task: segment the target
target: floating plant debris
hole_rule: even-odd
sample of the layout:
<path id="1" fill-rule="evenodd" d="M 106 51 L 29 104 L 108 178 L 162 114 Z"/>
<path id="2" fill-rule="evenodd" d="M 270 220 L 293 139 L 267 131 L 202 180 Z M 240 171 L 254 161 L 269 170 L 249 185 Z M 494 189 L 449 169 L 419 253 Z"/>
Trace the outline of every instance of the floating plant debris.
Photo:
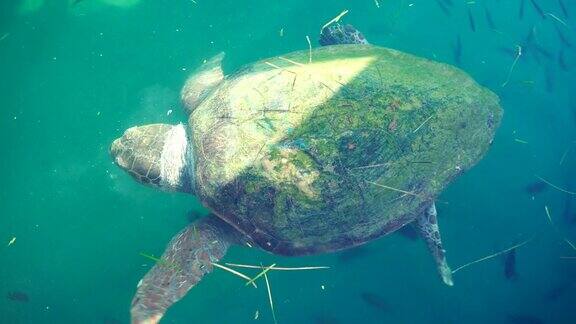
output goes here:
<path id="1" fill-rule="evenodd" d="M 465 264 L 456 268 L 456 269 L 452 270 L 453 274 L 471 265 L 490 259 L 506 253 L 512 250 L 514 250 L 528 243 L 534 239 L 534 237 L 531 238 L 522 242 L 511 247 L 501 251 L 481 258 Z"/>
<path id="2" fill-rule="evenodd" d="M 246 285 L 253 283 L 253 282 L 259 278 L 264 275 L 274 267 L 277 264 L 273 264 L 265 268 L 263 268 L 262 272 L 261 272 L 258 274 L 253 278 L 246 283 Z"/>
<path id="3" fill-rule="evenodd" d="M 225 266 L 219 264 L 214 262 L 212 262 L 212 265 L 221 269 L 229 272 L 235 275 L 248 281 L 247 285 L 248 284 L 252 284 L 254 288 L 257 288 L 257 286 L 254 281 L 250 279 L 251 278 L 235 270 Z"/>

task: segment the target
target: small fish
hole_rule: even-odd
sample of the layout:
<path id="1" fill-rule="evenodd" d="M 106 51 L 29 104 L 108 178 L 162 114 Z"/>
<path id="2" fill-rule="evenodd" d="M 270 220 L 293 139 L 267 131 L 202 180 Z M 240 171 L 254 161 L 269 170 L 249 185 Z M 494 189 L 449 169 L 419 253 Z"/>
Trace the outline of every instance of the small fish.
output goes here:
<path id="1" fill-rule="evenodd" d="M 575 210 L 573 205 L 572 204 L 572 200 L 570 197 L 566 197 L 566 198 L 564 202 L 563 218 L 562 216 L 563 221 L 567 224 L 572 225 L 576 224 L 576 210 Z M 569 188 L 569 186 L 566 187 Z"/>
<path id="2" fill-rule="evenodd" d="M 517 278 L 516 265 L 516 249 L 512 249 L 505 254 L 504 267 L 504 272 L 505 278 L 509 280 L 513 280 Z"/>
<path id="3" fill-rule="evenodd" d="M 377 294 L 369 292 L 362 292 L 361 295 L 362 300 L 368 305 L 372 307 L 381 311 L 387 312 L 390 311 L 390 305 L 385 301 L 383 297 Z"/>
<path id="4" fill-rule="evenodd" d="M 3 34 L 0 38 L 0 41 L 2 41 L 7 38 L 10 34 L 11 33 L 7 33 Z"/>
<path id="5" fill-rule="evenodd" d="M 533 86 L 535 82 L 532 80 L 525 80 L 521 81 L 522 83 L 523 84 L 529 86 Z"/>
<path id="6" fill-rule="evenodd" d="M 544 301 L 550 302 L 554 302 L 558 300 L 568 293 L 572 291 L 573 291 L 573 284 L 563 283 L 558 285 L 557 285 L 548 291 L 543 297 Z"/>
<path id="7" fill-rule="evenodd" d="M 564 17 L 568 18 L 568 12 L 564 3 L 563 0 L 558 0 L 559 7 L 561 8 L 562 13 L 564 16 Z"/>
<path id="8" fill-rule="evenodd" d="M 536 181 L 529 184 L 525 187 L 526 192 L 532 195 L 538 194 L 544 191 L 548 186 L 545 182 L 541 181 Z"/>
<path id="9" fill-rule="evenodd" d="M 572 47 L 572 44 L 565 35 L 560 28 L 556 25 L 555 26 L 555 27 L 558 37 L 563 45 L 566 47 Z"/>
<path id="10" fill-rule="evenodd" d="M 534 44 L 534 46 L 533 47 L 536 52 L 541 55 L 545 58 L 549 60 L 552 60 L 553 58 L 553 54 L 549 51 L 540 45 Z"/>
<path id="11" fill-rule="evenodd" d="M 515 58 L 517 54 L 517 50 L 515 48 L 505 47 L 501 47 L 503 46 L 499 47 L 498 46 L 498 51 L 502 53 L 511 58 Z"/>
<path id="12" fill-rule="evenodd" d="M 545 58 L 551 60 L 555 57 L 548 50 L 538 44 L 536 36 L 536 28 L 532 27 L 521 45 L 522 49 L 523 47 L 524 56 L 528 56 L 534 59 L 534 60 L 538 65 L 542 65 L 542 58 Z"/>
<path id="13" fill-rule="evenodd" d="M 456 42 L 454 46 L 453 45 L 453 50 L 454 62 L 458 65 L 460 65 L 461 61 L 462 53 L 462 46 L 461 39 L 460 35 L 457 35 Z"/>
<path id="14" fill-rule="evenodd" d="M 525 48 L 525 53 L 530 55 L 534 60 L 537 65 L 542 66 L 542 60 L 540 55 L 537 51 L 533 50 L 529 50 L 528 48 Z"/>
<path id="15" fill-rule="evenodd" d="M 524 39 L 524 47 L 528 46 L 535 42 L 536 36 L 536 27 L 534 26 L 531 27 L 529 31 L 527 36 Z"/>
<path id="16" fill-rule="evenodd" d="M 470 29 L 474 32 L 476 31 L 476 27 L 474 18 L 470 6 L 468 9 L 468 15 L 469 25 Z"/>
<path id="17" fill-rule="evenodd" d="M 15 243 L 16 239 L 16 237 L 14 237 L 8 242 L 7 246 L 10 246 Z"/>
<path id="18" fill-rule="evenodd" d="M 436 0 L 437 5 L 439 6 L 443 13 L 447 16 L 451 16 L 451 12 L 450 11 L 446 5 L 446 4 L 440 1 L 441 0 Z"/>
<path id="19" fill-rule="evenodd" d="M 551 70 L 552 69 L 547 68 L 545 74 L 545 79 L 546 91 L 549 92 L 553 92 L 555 87 L 555 81 L 554 76 Z"/>
<path id="20" fill-rule="evenodd" d="M 486 7 L 484 7 L 485 13 L 485 17 L 488 25 L 490 29 L 495 30 L 496 28 L 494 21 L 490 12 L 488 8 Z"/>
<path id="21" fill-rule="evenodd" d="M 520 1 L 519 14 L 519 19 L 522 20 L 524 16 L 525 1 L 527 0 L 522 0 Z"/>
<path id="22" fill-rule="evenodd" d="M 530 315 L 526 315 L 516 314 L 514 315 L 509 315 L 507 319 L 507 323 L 514 324 L 544 324 L 544 322 L 540 319 L 536 317 Z"/>
<path id="23" fill-rule="evenodd" d="M 566 63 L 564 55 L 564 51 L 563 49 L 559 51 L 558 58 L 558 64 L 562 70 L 568 72 L 569 70 L 569 68 Z"/>
<path id="24" fill-rule="evenodd" d="M 29 298 L 27 294 L 23 292 L 19 291 L 12 291 L 7 293 L 7 299 L 17 302 L 25 303 L 29 302 Z"/>
<path id="25" fill-rule="evenodd" d="M 442 0 L 447 6 L 452 7 L 454 6 L 454 2 L 451 0 Z"/>
<path id="26" fill-rule="evenodd" d="M 535 0 L 531 0 L 529 1 L 533 4 L 532 5 L 536 11 L 541 17 L 542 19 L 546 19 L 546 16 L 543 10 L 542 9 Z"/>

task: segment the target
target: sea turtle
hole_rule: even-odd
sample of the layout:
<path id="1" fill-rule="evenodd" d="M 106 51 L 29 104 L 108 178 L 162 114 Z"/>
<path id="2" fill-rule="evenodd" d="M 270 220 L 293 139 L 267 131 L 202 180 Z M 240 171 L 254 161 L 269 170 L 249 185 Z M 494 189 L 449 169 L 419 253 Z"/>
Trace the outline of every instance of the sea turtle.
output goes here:
<path id="1" fill-rule="evenodd" d="M 434 200 L 452 180 L 478 162 L 488 150 L 502 115 L 497 96 L 479 85 L 465 73 L 457 68 L 390 49 L 371 45 L 351 26 L 334 25 L 323 30 L 321 43 L 351 42 L 295 52 L 258 61 L 226 77 L 221 68 L 223 53 L 208 61 L 187 80 L 182 91 L 183 104 L 190 115 L 187 125 L 154 124 L 130 128 L 111 145 L 111 153 L 116 163 L 140 182 L 164 190 L 195 194 L 213 214 L 191 224 L 171 239 L 160 261 L 141 279 L 131 306 L 132 322 L 157 323 L 169 306 L 183 297 L 225 254 L 230 245 L 239 244 L 257 247 L 276 254 L 295 256 L 331 252 L 356 246 L 394 231 L 410 223 L 415 223 L 432 253 L 442 280 L 448 285 L 453 284 L 440 237 Z"/>

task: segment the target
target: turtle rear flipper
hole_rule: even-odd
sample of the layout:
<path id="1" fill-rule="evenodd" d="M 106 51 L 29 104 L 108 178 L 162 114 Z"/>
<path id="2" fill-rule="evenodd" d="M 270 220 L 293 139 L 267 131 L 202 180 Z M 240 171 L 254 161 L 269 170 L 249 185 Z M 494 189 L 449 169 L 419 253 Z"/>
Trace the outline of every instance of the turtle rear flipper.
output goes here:
<path id="1" fill-rule="evenodd" d="M 181 99 L 184 105 L 187 114 L 191 114 L 194 109 L 224 80 L 224 76 L 221 64 L 225 56 L 225 52 L 221 52 L 206 62 L 190 75 L 183 87 L 181 93 Z"/>
<path id="2" fill-rule="evenodd" d="M 322 29 L 319 40 L 320 45 L 323 46 L 345 44 L 369 44 L 367 40 L 362 33 L 353 26 L 349 24 L 343 25 L 339 23 L 336 23 Z"/>
<path id="3" fill-rule="evenodd" d="M 444 283 L 449 286 L 453 286 L 452 272 L 446 260 L 445 251 L 443 248 L 438 224 L 437 219 L 437 214 L 434 202 L 426 211 L 417 218 L 416 224 L 421 236 L 423 237 L 427 245 L 435 260 L 438 271 Z"/>
<path id="4" fill-rule="evenodd" d="M 214 263 L 223 257 L 230 245 L 240 241 L 236 230 L 216 216 L 210 215 L 191 224 L 172 238 L 160 259 L 138 284 L 136 293 L 131 304 L 131 323 L 157 323 L 171 305 L 179 300 L 195 285 L 201 280 L 204 275 L 212 271 Z"/>

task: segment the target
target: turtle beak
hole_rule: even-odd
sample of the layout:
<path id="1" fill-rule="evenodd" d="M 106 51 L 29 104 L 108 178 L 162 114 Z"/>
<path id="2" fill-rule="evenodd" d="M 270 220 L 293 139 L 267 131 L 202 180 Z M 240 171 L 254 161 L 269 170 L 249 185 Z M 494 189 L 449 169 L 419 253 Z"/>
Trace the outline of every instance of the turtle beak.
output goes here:
<path id="1" fill-rule="evenodd" d="M 110 153 L 115 163 L 123 169 L 130 172 L 138 161 L 135 161 L 138 156 L 148 155 L 151 149 L 150 145 L 146 143 L 150 137 L 148 130 L 149 126 L 144 126 L 131 127 L 124 132 L 123 136 L 113 141 L 110 148 Z"/>

